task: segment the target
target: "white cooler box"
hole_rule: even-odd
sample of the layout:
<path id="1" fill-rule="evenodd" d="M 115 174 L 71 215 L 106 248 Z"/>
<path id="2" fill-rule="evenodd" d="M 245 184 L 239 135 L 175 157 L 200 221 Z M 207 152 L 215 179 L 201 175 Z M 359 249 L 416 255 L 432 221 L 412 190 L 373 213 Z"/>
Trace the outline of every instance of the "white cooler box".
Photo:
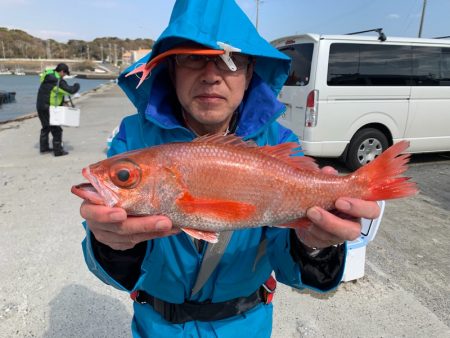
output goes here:
<path id="1" fill-rule="evenodd" d="M 63 106 L 56 106 L 58 107 L 50 106 L 50 125 L 57 126 L 78 127 L 80 123 L 80 110 L 79 108 Z"/>
<path id="2" fill-rule="evenodd" d="M 351 281 L 363 277 L 365 272 L 365 259 L 366 247 L 375 237 L 379 227 L 384 211 L 385 205 L 384 201 L 378 201 L 381 211 L 380 216 L 374 220 L 362 219 L 361 237 L 351 242 L 347 242 L 347 257 L 342 281 Z"/>

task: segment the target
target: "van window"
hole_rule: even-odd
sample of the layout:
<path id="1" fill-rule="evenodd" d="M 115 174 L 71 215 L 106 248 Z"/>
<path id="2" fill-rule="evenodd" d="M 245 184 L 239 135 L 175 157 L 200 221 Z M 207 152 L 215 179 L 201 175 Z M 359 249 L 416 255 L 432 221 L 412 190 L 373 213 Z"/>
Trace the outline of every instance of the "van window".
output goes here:
<path id="1" fill-rule="evenodd" d="M 280 51 L 284 53 L 290 57 L 292 61 L 290 70 L 289 75 L 284 85 L 287 86 L 304 86 L 308 84 L 310 80 L 311 67 L 311 63 L 313 51 L 314 46 L 313 43 L 304 43 L 302 44 L 297 44 L 281 48 Z"/>
<path id="2" fill-rule="evenodd" d="M 443 81 L 447 81 L 445 85 L 450 85 L 450 48 L 444 48 L 441 50 L 443 50 L 441 62 L 441 76 Z"/>
<path id="3" fill-rule="evenodd" d="M 413 47 L 413 84 L 420 86 L 450 86 L 450 48 L 430 47 Z"/>
<path id="4" fill-rule="evenodd" d="M 411 55 L 411 46 L 382 45 L 360 44 L 336 43 L 330 44 L 330 50 L 327 83 L 331 86 L 400 86 L 411 85 L 412 64 Z"/>

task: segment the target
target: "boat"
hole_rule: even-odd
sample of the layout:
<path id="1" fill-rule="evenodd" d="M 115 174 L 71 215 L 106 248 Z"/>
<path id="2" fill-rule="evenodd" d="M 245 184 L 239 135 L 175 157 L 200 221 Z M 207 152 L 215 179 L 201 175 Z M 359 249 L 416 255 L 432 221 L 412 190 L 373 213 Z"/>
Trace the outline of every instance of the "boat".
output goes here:
<path id="1" fill-rule="evenodd" d="M 12 72 L 7 69 L 3 67 L 0 67 L 0 75 L 12 75 Z"/>
<path id="2" fill-rule="evenodd" d="M 16 68 L 13 73 L 15 75 L 23 76 L 26 75 L 22 68 L 16 67 Z"/>

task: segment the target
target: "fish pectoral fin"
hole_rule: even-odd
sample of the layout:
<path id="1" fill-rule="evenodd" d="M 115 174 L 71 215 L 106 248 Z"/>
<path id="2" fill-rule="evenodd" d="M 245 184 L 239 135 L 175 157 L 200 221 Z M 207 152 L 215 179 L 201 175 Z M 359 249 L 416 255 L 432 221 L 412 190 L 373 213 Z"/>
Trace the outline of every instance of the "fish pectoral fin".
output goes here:
<path id="1" fill-rule="evenodd" d="M 181 228 L 182 232 L 183 231 L 192 237 L 199 240 L 204 240 L 210 243 L 217 243 L 219 234 L 220 233 L 207 231 L 198 230 L 190 228 Z"/>
<path id="2" fill-rule="evenodd" d="M 255 206 L 251 204 L 229 200 L 202 199 L 194 197 L 188 193 L 184 193 L 182 197 L 177 200 L 176 203 L 182 211 L 188 214 L 193 214 L 203 216 L 207 216 L 226 221 L 240 221 L 247 220 L 253 216 L 256 210 Z"/>

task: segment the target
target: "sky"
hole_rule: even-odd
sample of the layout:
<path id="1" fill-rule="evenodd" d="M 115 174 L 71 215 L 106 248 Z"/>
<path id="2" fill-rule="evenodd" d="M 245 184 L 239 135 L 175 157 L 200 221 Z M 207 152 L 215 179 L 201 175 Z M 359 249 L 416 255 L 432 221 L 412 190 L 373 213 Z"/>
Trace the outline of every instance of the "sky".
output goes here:
<path id="1" fill-rule="evenodd" d="M 174 0 L 77 0 L 73 1 L 55 0 L 0 0 L 0 27 L 20 29 L 34 36 L 44 39 L 53 39 L 60 42 L 66 42 L 71 39 L 91 41 L 98 37 L 139 38 L 148 38 L 156 40 L 168 24 Z M 238 0 L 236 1 L 256 26 L 258 6 L 258 32 L 269 41 L 286 36 L 306 33 L 341 34 L 377 28 L 382 28 L 387 36 L 418 37 L 420 22 L 424 0 L 258 0 Z M 427 38 L 450 35 L 450 0 L 427 0 L 422 35 Z"/>

